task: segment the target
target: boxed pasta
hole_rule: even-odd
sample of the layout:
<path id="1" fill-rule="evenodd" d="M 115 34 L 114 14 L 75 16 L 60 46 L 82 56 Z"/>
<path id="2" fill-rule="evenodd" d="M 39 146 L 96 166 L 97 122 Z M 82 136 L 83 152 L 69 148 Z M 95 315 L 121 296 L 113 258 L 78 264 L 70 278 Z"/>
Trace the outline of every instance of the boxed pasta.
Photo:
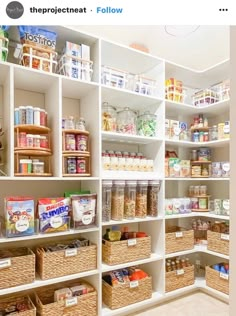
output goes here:
<path id="1" fill-rule="evenodd" d="M 34 205 L 34 199 L 31 197 L 15 196 L 17 197 L 5 197 L 5 217 L 6 237 L 18 237 L 22 236 L 33 235 L 35 231 Z"/>
<path id="2" fill-rule="evenodd" d="M 74 226 L 74 228 L 87 228 L 95 225 L 96 221 L 96 212 L 97 198 L 97 194 L 82 194 L 84 195 L 72 196 L 71 195 L 72 207 L 72 215 Z"/>

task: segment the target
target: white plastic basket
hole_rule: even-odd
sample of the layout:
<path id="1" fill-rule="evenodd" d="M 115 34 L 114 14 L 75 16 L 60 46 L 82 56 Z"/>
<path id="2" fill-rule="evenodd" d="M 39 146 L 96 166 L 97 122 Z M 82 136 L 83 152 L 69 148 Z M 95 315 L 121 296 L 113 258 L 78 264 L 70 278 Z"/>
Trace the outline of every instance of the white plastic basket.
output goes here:
<path id="1" fill-rule="evenodd" d="M 108 67 L 106 66 L 102 66 L 102 74 L 101 78 L 102 84 L 114 87 L 123 89 L 127 89 L 128 81 L 128 72 L 127 72 L 113 68 Z"/>
<path id="2" fill-rule="evenodd" d="M 58 64 L 58 73 L 72 78 L 88 81 L 91 81 L 93 72 L 93 61 L 91 61 L 85 60 L 75 56 L 67 55 L 69 54 L 65 54 L 61 56 L 61 57 Z"/>
<path id="3" fill-rule="evenodd" d="M 0 35 L 0 61 L 7 61 L 8 51 L 8 46 L 9 42 L 8 38 L 2 37 Z"/>
<path id="4" fill-rule="evenodd" d="M 218 94 L 219 100 L 219 101 L 228 100 L 230 97 L 230 80 L 225 80 L 220 83 L 213 86 L 212 89 Z"/>
<path id="5" fill-rule="evenodd" d="M 182 87 L 182 91 L 180 94 L 179 89 L 179 87 L 175 85 L 167 85 L 165 91 L 165 98 L 168 100 L 181 103 L 185 103 L 186 95 L 187 97 L 186 89 Z"/>
<path id="6" fill-rule="evenodd" d="M 148 95 L 156 95 L 157 93 L 157 84 L 155 80 L 145 77 L 139 75 L 135 75 L 133 79 L 133 88 L 132 90 L 138 93 Z"/>
<path id="7" fill-rule="evenodd" d="M 54 51 L 49 50 L 35 46 L 28 44 L 23 44 L 19 58 L 20 58 L 20 61 L 23 66 L 48 72 L 53 73 L 56 71 L 57 61 L 57 53 Z"/>
<path id="8" fill-rule="evenodd" d="M 206 90 L 201 90 L 196 92 L 193 96 L 193 105 L 200 107 L 215 103 L 219 101 L 219 96 L 217 92 L 212 89 L 204 89 Z"/>

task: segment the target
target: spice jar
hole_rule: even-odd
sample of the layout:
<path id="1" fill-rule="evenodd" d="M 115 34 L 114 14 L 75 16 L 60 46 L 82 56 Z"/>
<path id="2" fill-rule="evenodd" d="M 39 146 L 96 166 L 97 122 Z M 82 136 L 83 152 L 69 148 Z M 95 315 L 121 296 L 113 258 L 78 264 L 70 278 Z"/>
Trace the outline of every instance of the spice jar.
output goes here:
<path id="1" fill-rule="evenodd" d="M 110 105 L 106 102 L 104 102 L 102 108 L 102 130 L 105 131 L 116 132 L 116 121 L 117 115 L 116 108 Z"/>
<path id="2" fill-rule="evenodd" d="M 112 185 L 112 181 L 108 180 L 102 182 L 102 221 L 105 222 L 110 221 L 111 217 L 111 199 Z"/>
<path id="3" fill-rule="evenodd" d="M 124 214 L 124 193 L 125 181 L 120 180 L 116 180 L 115 182 L 114 180 L 112 191 L 112 197 L 111 212 L 111 216 L 112 220 L 123 220 Z"/>
<path id="4" fill-rule="evenodd" d="M 124 218 L 130 219 L 134 219 L 135 218 L 135 214 L 136 196 L 136 186 L 137 182 L 135 181 L 126 181 L 125 193 L 124 208 Z"/>
<path id="5" fill-rule="evenodd" d="M 156 136 L 156 130 L 157 120 L 157 116 L 153 114 L 152 114 L 148 111 L 147 111 L 143 114 L 137 117 L 137 123 L 138 135 L 143 136 L 149 136 L 153 137 Z"/>
<path id="6" fill-rule="evenodd" d="M 136 211 L 135 213 L 136 217 L 143 218 L 147 216 L 147 193 L 148 181 L 138 181 L 137 185 L 136 204 Z"/>
<path id="7" fill-rule="evenodd" d="M 158 194 L 160 190 L 160 183 L 158 180 L 148 181 L 147 201 L 147 215 L 155 217 L 158 216 Z"/>
<path id="8" fill-rule="evenodd" d="M 136 113 L 127 107 L 125 109 L 119 112 L 118 111 L 117 120 L 117 132 L 122 133 L 135 135 L 136 133 Z"/>

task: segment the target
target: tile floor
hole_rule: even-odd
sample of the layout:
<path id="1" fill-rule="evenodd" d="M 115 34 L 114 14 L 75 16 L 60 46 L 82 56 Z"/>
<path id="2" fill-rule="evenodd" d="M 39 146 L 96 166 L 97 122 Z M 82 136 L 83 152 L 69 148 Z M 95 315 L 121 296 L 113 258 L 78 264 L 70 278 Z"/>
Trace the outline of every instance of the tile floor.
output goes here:
<path id="1" fill-rule="evenodd" d="M 229 316 L 229 305 L 210 296 L 202 292 L 196 292 L 175 300 L 170 301 L 162 305 L 151 307 L 153 308 L 129 315 L 130 316 Z"/>

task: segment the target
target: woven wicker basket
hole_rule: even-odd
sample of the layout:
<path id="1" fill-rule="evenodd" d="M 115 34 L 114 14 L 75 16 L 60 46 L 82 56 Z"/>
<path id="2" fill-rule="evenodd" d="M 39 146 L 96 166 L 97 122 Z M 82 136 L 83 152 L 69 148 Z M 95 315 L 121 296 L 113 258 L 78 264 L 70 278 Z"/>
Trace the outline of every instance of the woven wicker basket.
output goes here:
<path id="1" fill-rule="evenodd" d="M 177 274 L 177 271 L 166 272 L 166 276 L 165 285 L 166 292 L 168 292 L 185 287 L 194 284 L 194 267 L 193 265 L 191 266 L 183 268 L 184 272 L 183 274 Z"/>
<path id="2" fill-rule="evenodd" d="M 3 289 L 13 287 L 20 285 L 27 284 L 34 282 L 35 278 L 35 255 L 30 249 L 26 248 L 22 248 L 20 249 L 16 249 L 16 251 L 13 249 L 10 250 L 17 255 L 8 259 L 2 259 L 1 264 L 2 268 L 0 270 L 0 289 Z"/>
<path id="3" fill-rule="evenodd" d="M 28 297 L 16 296 L 12 296 L 10 297 L 5 299 L 1 299 L 0 306 L 0 310 L 5 309 L 10 306 L 15 304 L 18 302 L 22 302 L 23 300 L 26 304 L 27 302 L 30 307 L 30 310 L 20 312 L 20 315 L 23 316 L 36 316 L 36 309 L 30 298 L 27 296 Z"/>
<path id="4" fill-rule="evenodd" d="M 229 294 L 229 279 L 222 278 L 220 272 L 219 272 L 208 266 L 206 268 L 206 285 L 214 289 L 222 292 L 226 294 Z"/>
<path id="5" fill-rule="evenodd" d="M 227 237 L 228 235 L 210 231 L 208 229 L 207 234 L 207 249 L 213 251 L 217 252 L 222 254 L 229 255 L 229 240 L 227 240 L 223 237 Z"/>
<path id="6" fill-rule="evenodd" d="M 194 231 L 192 230 L 184 230 L 178 227 L 171 228 L 171 231 L 174 229 L 175 232 L 171 232 L 168 229 L 166 235 L 165 233 L 166 249 L 166 254 L 182 251 L 192 249 L 194 248 Z"/>
<path id="7" fill-rule="evenodd" d="M 111 242 L 104 240 L 103 239 L 102 250 L 102 261 L 109 265 L 113 265 L 125 263 L 143 259 L 148 258 L 150 257 L 151 253 L 151 237 L 149 236 L 147 237 L 138 238 L 136 239 L 136 243 L 135 245 L 129 244 L 130 240 Z"/>
<path id="8" fill-rule="evenodd" d="M 37 315 L 44 316 L 97 316 L 97 292 L 95 291 L 91 293 L 85 294 L 77 297 L 77 304 L 70 307 L 66 307 L 64 301 L 54 302 L 54 294 L 55 290 L 66 287 L 76 286 L 79 282 L 71 282 L 66 284 L 64 283 L 60 283 L 54 286 L 47 287 L 39 291 L 35 295 L 35 299 L 37 311 Z"/>
<path id="9" fill-rule="evenodd" d="M 92 246 L 82 247 L 78 249 L 70 249 L 70 255 L 67 251 L 63 250 L 51 252 L 46 252 L 41 248 L 36 249 L 37 267 L 36 268 L 40 278 L 44 280 L 78 273 L 85 271 L 92 270 L 97 268 L 97 245 L 90 245 Z"/>
<path id="10" fill-rule="evenodd" d="M 152 297 L 152 279 L 151 277 L 147 277 L 138 281 L 138 285 L 137 287 L 131 288 L 129 283 L 123 284 L 125 285 L 120 285 L 112 286 L 107 283 L 104 280 L 102 283 L 102 293 L 103 301 L 111 310 L 116 309 L 148 299 Z"/>

